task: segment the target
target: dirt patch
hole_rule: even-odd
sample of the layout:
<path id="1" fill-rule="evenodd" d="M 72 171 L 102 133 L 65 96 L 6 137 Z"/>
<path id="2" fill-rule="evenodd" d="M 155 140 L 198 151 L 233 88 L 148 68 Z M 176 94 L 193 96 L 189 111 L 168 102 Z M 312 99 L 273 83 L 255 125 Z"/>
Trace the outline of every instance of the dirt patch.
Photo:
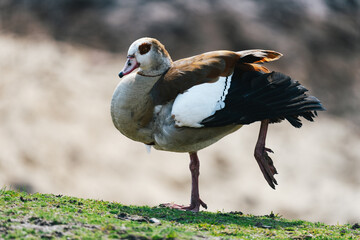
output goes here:
<path id="1" fill-rule="evenodd" d="M 119 213 L 121 214 L 117 214 L 116 216 L 118 219 L 132 221 L 142 222 L 151 223 L 156 225 L 160 225 L 161 223 L 161 221 L 159 219 L 155 218 L 150 218 L 137 215 L 130 215 L 126 213 Z"/>
<path id="2" fill-rule="evenodd" d="M 360 225 L 357 223 L 356 223 L 350 228 L 354 230 L 360 229 Z"/>
<path id="3" fill-rule="evenodd" d="M 69 236 L 74 235 L 70 232 L 75 229 L 82 228 L 93 230 L 98 230 L 101 228 L 96 225 L 85 224 L 78 222 L 64 223 L 56 221 L 50 221 L 37 217 L 30 217 L 22 219 L 17 219 L 9 220 L 7 224 L 3 224 L 0 228 L 0 232 L 8 233 L 11 230 L 15 230 L 17 229 L 22 230 L 26 229 L 27 230 L 35 230 L 36 234 L 42 238 L 51 238 L 56 237 Z"/>

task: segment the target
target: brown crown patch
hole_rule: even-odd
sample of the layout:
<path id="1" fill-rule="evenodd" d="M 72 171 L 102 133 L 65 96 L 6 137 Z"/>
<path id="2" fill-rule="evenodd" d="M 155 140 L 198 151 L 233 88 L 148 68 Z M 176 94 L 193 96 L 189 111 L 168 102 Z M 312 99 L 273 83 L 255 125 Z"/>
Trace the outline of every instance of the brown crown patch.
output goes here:
<path id="1" fill-rule="evenodd" d="M 143 55 L 150 51 L 151 47 L 151 44 L 147 43 L 144 43 L 140 45 L 138 49 L 139 49 L 140 54 Z"/>

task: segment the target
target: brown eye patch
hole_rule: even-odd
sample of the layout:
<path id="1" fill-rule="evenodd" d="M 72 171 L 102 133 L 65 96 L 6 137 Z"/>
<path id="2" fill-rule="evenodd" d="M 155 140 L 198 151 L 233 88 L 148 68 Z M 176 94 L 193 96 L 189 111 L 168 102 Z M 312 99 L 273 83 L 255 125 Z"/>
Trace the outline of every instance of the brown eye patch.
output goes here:
<path id="1" fill-rule="evenodd" d="M 139 49 L 140 54 L 143 55 L 150 51 L 151 47 L 151 44 L 147 43 L 144 43 L 140 45 L 138 49 Z"/>

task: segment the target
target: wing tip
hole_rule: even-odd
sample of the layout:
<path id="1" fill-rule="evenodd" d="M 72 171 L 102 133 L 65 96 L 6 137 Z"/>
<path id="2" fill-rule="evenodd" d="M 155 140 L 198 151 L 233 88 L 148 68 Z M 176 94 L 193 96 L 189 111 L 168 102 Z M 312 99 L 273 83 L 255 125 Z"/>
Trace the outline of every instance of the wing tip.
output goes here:
<path id="1" fill-rule="evenodd" d="M 255 50 L 250 50 L 240 51 L 236 53 L 240 56 L 240 59 L 239 60 L 244 63 L 261 63 L 273 61 L 277 60 L 284 55 L 282 53 L 272 50 L 267 50 L 257 49 L 253 49 Z"/>

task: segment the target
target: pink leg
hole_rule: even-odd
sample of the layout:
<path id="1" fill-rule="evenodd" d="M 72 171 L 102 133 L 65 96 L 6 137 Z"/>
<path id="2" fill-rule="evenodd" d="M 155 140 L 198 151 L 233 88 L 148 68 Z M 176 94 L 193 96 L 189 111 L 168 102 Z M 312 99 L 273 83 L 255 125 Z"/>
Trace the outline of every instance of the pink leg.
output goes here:
<path id="1" fill-rule="evenodd" d="M 196 152 L 194 153 L 189 153 L 190 155 L 190 163 L 189 167 L 191 172 L 192 180 L 191 200 L 191 205 L 186 209 L 189 210 L 197 212 L 199 211 L 200 205 L 207 209 L 207 205 L 200 199 L 199 192 L 199 181 L 198 181 L 200 172 L 199 174 L 200 163 Z"/>
<path id="2" fill-rule="evenodd" d="M 186 210 L 196 212 L 198 212 L 201 206 L 207 209 L 207 205 L 200 199 L 199 192 L 199 180 L 198 182 L 199 176 L 199 171 L 200 163 L 196 152 L 192 153 L 188 153 L 190 154 L 190 163 L 189 167 L 191 172 L 192 179 L 191 200 L 190 206 L 184 206 L 176 204 L 161 204 L 160 206 L 168 207 L 176 209 Z"/>
<path id="3" fill-rule="evenodd" d="M 272 159 L 269 157 L 267 152 L 273 153 L 274 152 L 270 149 L 265 147 L 265 144 L 268 126 L 269 124 L 269 120 L 263 120 L 262 122 L 261 120 L 261 125 L 258 140 L 256 144 L 255 150 L 254 153 L 255 158 L 266 180 L 270 186 L 274 189 L 276 184 L 277 186 L 277 182 L 275 178 L 274 179 L 274 174 L 277 174 L 277 171 L 273 163 Z"/>

